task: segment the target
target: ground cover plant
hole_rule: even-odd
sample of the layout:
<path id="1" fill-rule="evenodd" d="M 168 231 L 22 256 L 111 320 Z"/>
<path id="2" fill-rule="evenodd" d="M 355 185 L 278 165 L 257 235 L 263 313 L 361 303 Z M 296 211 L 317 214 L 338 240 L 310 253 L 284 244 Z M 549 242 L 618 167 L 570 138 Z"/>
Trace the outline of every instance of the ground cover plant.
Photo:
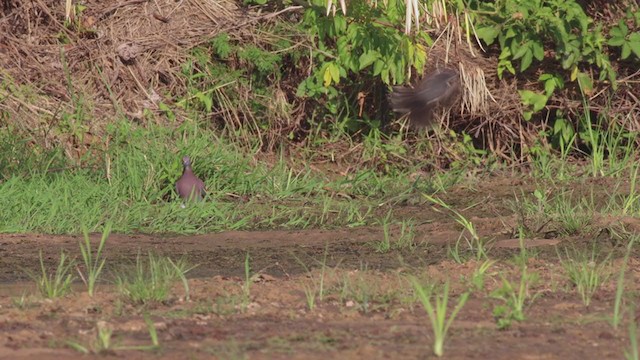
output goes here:
<path id="1" fill-rule="evenodd" d="M 140 358 L 300 359 L 423 358 L 638 358 L 637 312 L 640 217 L 638 133 L 638 75 L 640 12 L 633 2 L 492 1 L 243 1 L 67 2 L 10 0 L 2 6 L 0 72 L 0 358 L 83 358 L 94 355 Z M 462 83 L 459 101 L 436 115 L 434 126 L 415 130 L 389 108 L 388 96 L 395 85 L 409 84 L 438 67 L 454 68 Z M 174 189 L 186 154 L 191 157 L 194 173 L 206 182 L 204 201 L 183 202 Z"/>

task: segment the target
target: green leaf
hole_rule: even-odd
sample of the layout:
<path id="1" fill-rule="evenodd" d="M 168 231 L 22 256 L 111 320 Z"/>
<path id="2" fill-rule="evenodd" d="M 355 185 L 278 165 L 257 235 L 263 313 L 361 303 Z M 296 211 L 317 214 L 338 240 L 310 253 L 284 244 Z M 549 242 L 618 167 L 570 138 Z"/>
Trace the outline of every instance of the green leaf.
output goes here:
<path id="1" fill-rule="evenodd" d="M 504 47 L 506 48 L 503 48 L 500 55 L 499 56 L 499 60 L 508 59 L 511 57 L 511 51 L 508 47 Z"/>
<path id="2" fill-rule="evenodd" d="M 389 84 L 390 82 L 389 69 L 390 68 L 386 67 L 384 68 L 383 68 L 380 75 L 382 80 L 385 84 Z"/>
<path id="3" fill-rule="evenodd" d="M 546 81 L 555 78 L 555 76 L 551 74 L 547 73 L 544 73 L 539 76 L 538 81 Z"/>
<path id="4" fill-rule="evenodd" d="M 576 54 L 572 52 L 564 57 L 563 58 L 561 62 L 562 68 L 566 70 L 572 67 L 576 64 L 576 60 L 577 56 Z"/>
<path id="5" fill-rule="evenodd" d="M 411 42 L 407 40 L 408 41 L 403 42 L 403 48 L 407 49 L 406 50 L 407 57 L 410 59 L 413 59 L 415 55 L 416 48 L 415 47 Z"/>
<path id="6" fill-rule="evenodd" d="M 296 96 L 299 97 L 304 97 L 308 94 L 307 83 L 307 81 L 310 79 L 306 79 L 300 83 L 297 88 L 296 92 Z"/>
<path id="7" fill-rule="evenodd" d="M 508 28 L 505 34 L 505 39 L 509 39 L 514 37 L 518 35 L 518 33 L 511 27 L 509 28 Z"/>
<path id="8" fill-rule="evenodd" d="M 583 72 L 579 72 L 577 75 L 578 84 L 583 92 L 588 95 L 592 93 L 593 89 L 593 84 L 592 80 L 588 74 Z"/>
<path id="9" fill-rule="evenodd" d="M 623 19 L 620 19 L 617 27 L 620 32 L 621 36 L 625 38 L 629 31 L 629 30 L 627 25 Z"/>
<path id="10" fill-rule="evenodd" d="M 330 68 L 330 64 L 326 66 L 323 76 L 323 85 L 326 87 L 330 86 L 331 84 L 332 77 Z"/>
<path id="11" fill-rule="evenodd" d="M 384 61 L 379 59 L 380 60 L 376 60 L 373 67 L 373 74 L 374 76 L 378 76 L 381 72 L 384 67 L 385 64 Z"/>
<path id="12" fill-rule="evenodd" d="M 211 97 L 209 95 L 202 92 L 199 92 L 195 94 L 195 96 L 202 104 L 207 112 L 211 112 L 212 108 L 213 101 Z"/>
<path id="13" fill-rule="evenodd" d="M 570 122 L 563 118 L 557 118 L 555 122 L 554 121 L 553 133 L 560 143 L 565 144 L 569 144 L 571 141 L 575 133 L 573 126 Z"/>
<path id="14" fill-rule="evenodd" d="M 504 71 L 505 70 L 509 71 L 511 74 L 515 74 L 516 72 L 511 61 L 507 60 L 500 60 L 498 64 L 498 70 L 497 70 L 499 78 L 502 78 L 502 75 Z"/>
<path id="15" fill-rule="evenodd" d="M 340 15 L 336 15 L 334 18 L 334 24 L 336 31 L 338 34 L 343 33 L 347 30 L 347 22 L 345 17 Z"/>
<path id="16" fill-rule="evenodd" d="M 336 64 L 332 63 L 330 63 L 328 67 L 329 71 L 331 75 L 332 80 L 336 83 L 338 83 L 340 79 L 340 69 Z"/>
<path id="17" fill-rule="evenodd" d="M 544 86 L 546 95 L 549 96 L 554 92 L 556 87 L 555 82 L 556 81 L 550 80 L 546 81 L 545 80 Z"/>
<path id="18" fill-rule="evenodd" d="M 524 105 L 532 106 L 532 109 L 534 113 L 539 111 L 543 109 L 547 102 L 548 98 L 546 95 L 537 93 L 529 90 L 521 90 L 520 93 L 521 99 Z"/>
<path id="19" fill-rule="evenodd" d="M 512 58 L 514 60 L 516 60 L 524 56 L 527 51 L 529 50 L 528 45 L 528 43 L 526 43 L 521 46 L 515 51 L 513 51 L 516 46 L 514 45 L 511 50 L 514 54 Z"/>
<path id="20" fill-rule="evenodd" d="M 630 43 L 626 42 L 622 45 L 621 54 L 621 59 L 627 59 L 631 53 L 631 50 Z"/>
<path id="21" fill-rule="evenodd" d="M 538 80 L 544 83 L 545 93 L 547 97 L 552 95 L 556 88 L 564 88 L 564 81 L 559 77 L 553 74 L 545 73 L 540 76 Z"/>
<path id="22" fill-rule="evenodd" d="M 483 26 L 476 28 L 476 35 L 477 35 L 479 39 L 483 40 L 486 44 L 490 45 L 494 43 L 497 36 L 498 36 L 499 32 L 499 28 L 496 26 Z"/>
<path id="23" fill-rule="evenodd" d="M 544 58 L 544 49 L 542 44 L 537 41 L 531 41 L 531 47 L 533 55 L 538 61 L 542 61 Z"/>
<path id="24" fill-rule="evenodd" d="M 423 68 L 426 62 L 427 58 L 427 52 L 425 48 L 422 44 L 417 44 L 416 49 L 416 51 L 414 59 L 414 64 L 413 64 L 416 68 L 421 69 Z"/>
<path id="25" fill-rule="evenodd" d="M 608 45 L 613 46 L 622 46 L 626 41 L 626 37 L 628 33 L 628 28 L 624 21 L 625 20 L 620 20 L 617 26 L 612 27 L 609 32 L 610 39 L 608 41 Z"/>
<path id="26" fill-rule="evenodd" d="M 614 46 L 618 47 L 623 45 L 625 42 L 625 38 L 623 37 L 618 36 L 614 36 L 610 38 L 607 43 L 610 46 Z"/>
<path id="27" fill-rule="evenodd" d="M 169 106 L 162 102 L 161 101 L 158 105 L 160 111 L 164 112 L 165 116 L 166 115 L 169 120 L 173 121 L 177 118 L 176 117 L 174 113 Z"/>
<path id="28" fill-rule="evenodd" d="M 527 49 L 527 50 L 522 58 L 520 66 L 520 71 L 522 72 L 526 70 L 532 63 L 533 57 L 533 52 L 532 54 L 531 50 Z"/>
<path id="29" fill-rule="evenodd" d="M 547 96 L 540 94 L 537 96 L 533 105 L 533 111 L 536 112 L 537 112 L 543 109 L 546 105 L 548 98 Z"/>
<path id="30" fill-rule="evenodd" d="M 640 58 L 640 32 L 635 32 L 630 35 L 629 40 L 629 45 L 636 57 Z"/>
<path id="31" fill-rule="evenodd" d="M 375 62 L 376 60 L 380 58 L 380 54 L 379 52 L 374 50 L 370 50 L 362 54 L 359 58 L 359 70 L 361 70 L 369 66 Z"/>

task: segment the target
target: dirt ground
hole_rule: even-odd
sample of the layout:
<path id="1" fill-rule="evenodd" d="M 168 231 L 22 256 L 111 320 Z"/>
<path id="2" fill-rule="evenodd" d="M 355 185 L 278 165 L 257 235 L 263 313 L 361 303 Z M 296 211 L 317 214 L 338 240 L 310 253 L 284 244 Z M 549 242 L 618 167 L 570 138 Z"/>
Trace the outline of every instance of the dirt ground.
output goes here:
<path id="1" fill-rule="evenodd" d="M 341 359 L 370 359 L 431 358 L 433 334 L 424 309 L 414 296 L 407 275 L 413 275 L 426 282 L 452 281 L 451 307 L 468 287 L 473 274 L 480 262 L 472 260 L 459 264 L 449 258 L 448 249 L 460 236 L 461 228 L 450 216 L 425 203 L 417 203 L 400 210 L 418 220 L 414 247 L 380 253 L 371 245 L 382 240 L 381 227 L 327 230 L 228 232 L 195 236 L 113 235 L 107 241 L 105 279 L 119 266 L 133 262 L 138 253 L 152 252 L 176 258 L 182 256 L 197 267 L 189 273 L 190 296 L 187 300 L 183 286 L 177 283 L 169 301 L 143 306 L 131 304 L 120 296 L 111 282 L 101 283 L 94 298 L 89 297 L 82 283 L 75 284 L 72 295 L 48 301 L 34 294 L 33 282 L 24 274 L 39 267 L 38 255 L 41 250 L 48 267 L 56 264 L 61 248 L 78 257 L 78 237 L 28 234 L 0 234 L 0 359 L 49 359 L 86 357 L 68 344 L 76 342 L 95 352 L 98 327 L 113 329 L 112 347 L 100 353 L 126 358 L 206 359 L 323 359 L 331 356 Z M 502 284 L 502 276 L 517 282 L 519 269 L 512 258 L 521 252 L 513 231 L 518 219 L 502 201 L 527 186 L 519 181 L 495 181 L 491 185 L 452 189 L 445 198 L 458 208 L 481 203 L 464 213 L 474 222 L 481 236 L 492 239 L 489 258 L 496 261 L 484 277 L 482 289 L 475 290 L 452 325 L 445 346 L 445 359 L 621 359 L 629 344 L 629 314 L 617 330 L 610 325 L 616 288 L 617 271 L 621 268 L 623 248 L 609 232 L 598 231 L 578 236 L 562 236 L 552 230 L 524 240 L 531 255 L 527 269 L 540 277 L 529 290 L 536 298 L 525 310 L 526 319 L 499 330 L 492 310 L 502 302 L 489 295 Z M 611 275 L 586 307 L 569 281 L 557 256 L 557 247 L 569 244 L 583 249 L 596 239 L 602 252 L 613 252 Z M 629 260 L 626 292 L 638 291 L 638 255 L 635 250 Z M 129 347 L 149 345 L 151 340 L 144 314 L 148 314 L 158 332 L 159 347 L 152 350 L 136 350 Z M 323 279 L 323 295 L 311 310 L 305 290 L 318 289 L 319 279 Z M 251 277 L 249 294 L 245 293 L 245 255 L 250 254 Z M 634 219 L 617 219 L 633 230 L 637 224 Z M 99 233 L 91 237 L 97 242 Z"/>

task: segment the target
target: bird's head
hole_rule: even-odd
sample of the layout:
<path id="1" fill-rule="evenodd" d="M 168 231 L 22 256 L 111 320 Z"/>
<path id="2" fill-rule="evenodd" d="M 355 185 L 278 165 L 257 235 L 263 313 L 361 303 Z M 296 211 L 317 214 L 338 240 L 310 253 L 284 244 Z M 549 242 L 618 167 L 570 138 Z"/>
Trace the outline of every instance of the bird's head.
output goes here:
<path id="1" fill-rule="evenodd" d="M 182 163 L 184 167 L 188 167 L 191 166 L 191 161 L 189 156 L 184 156 L 182 160 Z"/>

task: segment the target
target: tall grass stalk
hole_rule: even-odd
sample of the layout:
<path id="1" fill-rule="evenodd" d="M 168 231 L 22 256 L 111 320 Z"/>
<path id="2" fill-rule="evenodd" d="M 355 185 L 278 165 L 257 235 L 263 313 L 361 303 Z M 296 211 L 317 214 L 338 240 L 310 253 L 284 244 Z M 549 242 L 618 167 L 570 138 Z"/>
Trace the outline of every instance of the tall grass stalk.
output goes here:
<path id="1" fill-rule="evenodd" d="M 245 277 L 244 282 L 242 288 L 243 309 L 246 310 L 250 302 L 251 293 L 251 289 L 252 281 L 251 276 L 250 257 L 248 252 L 245 257 L 244 265 L 244 269 Z"/>
<path id="2" fill-rule="evenodd" d="M 636 191 L 636 187 L 638 176 L 638 171 L 640 168 L 637 164 L 632 170 L 631 179 L 629 180 L 630 186 L 629 195 L 624 197 L 622 208 L 622 215 L 640 215 L 637 212 L 639 208 L 640 200 L 640 194 Z"/>
<path id="3" fill-rule="evenodd" d="M 486 259 L 488 250 L 486 241 L 480 238 L 473 223 L 459 212 L 440 199 L 426 194 L 422 194 L 427 200 L 444 208 L 451 212 L 455 221 L 465 229 L 467 234 L 469 234 L 471 238 L 466 236 L 464 231 L 460 236 L 454 249 L 449 248 L 449 254 L 453 256 L 456 262 L 461 262 L 462 258 L 459 253 L 459 243 L 462 238 L 465 239 L 469 249 L 474 255 L 476 260 L 480 261 Z"/>
<path id="4" fill-rule="evenodd" d="M 625 352 L 625 360 L 640 360 L 640 351 L 638 345 L 637 331 L 636 316 L 635 306 L 633 304 L 630 308 L 631 320 L 628 325 L 629 343 L 629 348 Z"/>
<path id="5" fill-rule="evenodd" d="M 79 245 L 82 257 L 85 267 L 86 274 L 83 274 L 79 269 L 78 271 L 82 280 L 86 285 L 89 296 L 93 297 L 95 290 L 96 283 L 104 267 L 106 260 L 102 255 L 103 248 L 110 234 L 111 228 L 111 223 L 108 223 L 103 230 L 100 242 L 94 256 L 93 253 L 88 231 L 86 227 L 83 229 L 84 243 L 80 242 Z"/>
<path id="6" fill-rule="evenodd" d="M 450 327 L 458 313 L 462 309 L 469 297 L 469 293 L 462 294 L 458 300 L 457 304 L 447 318 L 447 308 L 449 297 L 449 281 L 446 282 L 440 294 L 434 294 L 433 287 L 424 288 L 417 279 L 411 277 L 411 281 L 418 297 L 427 313 L 432 326 L 434 337 L 433 351 L 436 356 L 441 357 L 444 353 L 444 342 Z M 435 299 L 435 305 L 433 302 Z"/>
<path id="7" fill-rule="evenodd" d="M 638 236 L 633 236 L 629 241 L 627 245 L 627 249 L 620 269 L 616 285 L 616 293 L 614 303 L 614 308 L 613 315 L 611 321 L 612 326 L 617 329 L 620 324 L 622 319 L 622 315 L 621 311 L 623 298 L 625 287 L 625 275 L 629 257 L 632 249 L 634 245 L 638 240 Z"/>
<path id="8" fill-rule="evenodd" d="M 147 313 L 145 313 L 144 318 L 152 343 L 152 346 L 156 348 L 160 345 L 156 327 L 154 323 L 151 319 Z"/>

